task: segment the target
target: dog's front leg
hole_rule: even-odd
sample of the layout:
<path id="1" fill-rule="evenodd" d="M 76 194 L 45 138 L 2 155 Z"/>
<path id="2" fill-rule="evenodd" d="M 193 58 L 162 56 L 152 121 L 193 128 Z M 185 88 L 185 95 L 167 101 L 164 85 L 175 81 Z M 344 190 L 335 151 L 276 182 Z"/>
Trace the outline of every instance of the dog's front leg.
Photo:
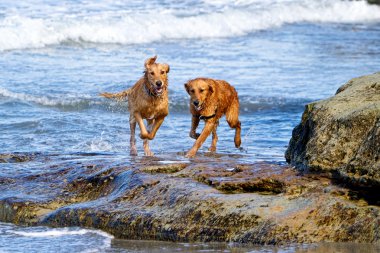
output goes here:
<path id="1" fill-rule="evenodd" d="M 216 146 L 218 139 L 217 132 L 217 128 L 219 124 L 219 121 L 217 121 L 217 122 L 214 126 L 213 130 L 212 131 L 212 141 L 211 145 L 209 149 L 209 151 L 214 152 L 216 151 Z"/>
<path id="2" fill-rule="evenodd" d="M 154 154 L 155 153 L 151 152 L 149 145 L 149 141 L 148 139 L 144 139 L 143 141 L 144 153 L 146 156 L 153 156 Z M 152 128 L 154 120 L 147 120 L 147 129 L 149 132 L 153 129 Z"/>
<path id="3" fill-rule="evenodd" d="M 200 135 L 195 142 L 192 148 L 187 152 L 186 157 L 190 158 L 195 156 L 196 153 L 201 146 L 210 134 L 214 128 L 215 126 L 215 122 L 213 121 L 206 121 L 206 122 L 205 126 Z"/>
<path id="4" fill-rule="evenodd" d="M 154 139 L 155 136 L 158 130 L 162 124 L 166 115 L 164 116 L 163 116 L 155 118 L 153 125 L 150 132 L 147 137 L 147 139 L 151 140 Z"/>
<path id="5" fill-rule="evenodd" d="M 146 128 L 140 113 L 136 112 L 135 111 L 134 116 L 136 121 L 139 125 L 140 129 L 140 138 L 143 139 L 147 139 L 149 135 L 149 134 Z"/>
<path id="6" fill-rule="evenodd" d="M 196 134 L 196 130 L 199 124 L 200 120 L 198 116 L 194 116 L 194 114 L 192 118 L 192 123 L 190 132 L 189 136 L 194 139 L 196 139 L 201 135 L 197 133 Z"/>

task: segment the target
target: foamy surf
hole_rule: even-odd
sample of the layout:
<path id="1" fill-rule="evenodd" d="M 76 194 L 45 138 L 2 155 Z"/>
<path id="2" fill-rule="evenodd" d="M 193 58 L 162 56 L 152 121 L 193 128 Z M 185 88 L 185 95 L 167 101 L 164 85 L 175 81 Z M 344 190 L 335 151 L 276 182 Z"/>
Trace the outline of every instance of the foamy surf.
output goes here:
<path id="1" fill-rule="evenodd" d="M 270 1 L 266 4 L 251 0 L 252 1 L 235 1 L 226 6 L 227 1 L 206 1 L 206 5 L 200 12 L 172 9 L 165 9 L 160 6 L 154 6 L 153 10 L 146 10 L 142 12 L 130 12 L 120 7 L 94 13 L 84 8 L 81 12 L 73 12 L 73 10 L 63 10 L 47 9 L 44 14 L 31 16 L 24 12 L 7 14 L 0 19 L 0 51 L 31 48 L 41 48 L 68 42 L 83 43 L 102 43 L 135 44 L 177 39 L 212 38 L 243 36 L 258 30 L 265 30 L 284 25 L 302 22 L 319 23 L 335 22 L 344 23 L 380 22 L 380 7 L 366 4 L 366 1 L 346 1 L 334 0 L 315 1 L 309 0 L 287 1 Z M 220 5 L 217 11 L 207 11 L 207 5 Z"/>
<path id="2" fill-rule="evenodd" d="M 9 90 L 5 88 L 0 88 L 0 96 L 13 100 L 13 101 L 17 101 L 25 103 L 30 103 L 37 104 L 41 106 L 54 107 L 67 110 L 81 110 L 90 108 L 92 106 L 105 104 L 101 100 L 95 99 L 91 96 L 87 94 L 65 94 L 62 99 L 62 95 L 56 94 L 57 97 L 49 96 L 41 96 L 33 95 L 25 93 L 17 93 Z"/>
<path id="3" fill-rule="evenodd" d="M 36 104 L 40 106 L 52 107 L 67 111 L 81 111 L 90 109 L 95 107 L 107 111 L 128 113 L 127 110 L 127 102 L 119 102 L 111 100 L 107 100 L 95 95 L 85 94 L 50 94 L 50 96 L 38 96 L 20 92 L 18 93 L 0 87 L 0 102 L 2 97 L 23 103 L 29 103 Z M 293 98 L 269 97 L 264 97 L 258 96 L 254 97 L 240 96 L 240 105 L 242 113 L 253 112 L 264 109 L 269 109 L 275 107 L 287 107 L 291 108 L 298 107 L 300 103 L 305 103 L 310 101 L 298 98 L 294 94 Z M 170 107 L 173 112 L 188 112 L 188 98 L 180 96 L 172 96 L 175 97 L 170 100 Z M 101 150 L 108 150 L 110 144 L 104 143 L 101 138 L 100 142 L 96 141 L 91 142 L 92 150 L 97 151 L 97 147 L 102 146 Z"/>
<path id="4" fill-rule="evenodd" d="M 44 231 L 34 231 L 30 232 L 22 231 L 7 231 L 21 236 L 28 237 L 59 237 L 73 235 L 84 235 L 89 233 L 91 234 L 95 234 L 105 238 L 106 239 L 112 240 L 114 237 L 108 233 L 96 230 L 82 229 L 77 230 L 73 230 L 68 228 L 64 228 L 60 229 L 52 229 Z"/>
<path id="5" fill-rule="evenodd" d="M 2 235 L 5 235 L 10 238 L 9 242 L 9 246 L 2 244 L 0 249 L 11 249 L 12 247 L 12 252 L 23 252 L 26 247 L 34 248 L 36 246 L 40 248 L 33 250 L 29 252 L 51 252 L 54 250 L 61 252 L 70 252 L 79 250 L 81 252 L 101 252 L 112 247 L 111 243 L 114 238 L 115 237 L 103 231 L 92 229 L 85 229 L 76 227 L 56 228 L 52 228 L 40 226 L 34 227 L 18 227 L 12 224 L 0 223 L 0 231 Z M 22 249 L 22 251 L 18 251 L 17 248 Z M 14 247 L 11 243 L 15 243 Z"/>

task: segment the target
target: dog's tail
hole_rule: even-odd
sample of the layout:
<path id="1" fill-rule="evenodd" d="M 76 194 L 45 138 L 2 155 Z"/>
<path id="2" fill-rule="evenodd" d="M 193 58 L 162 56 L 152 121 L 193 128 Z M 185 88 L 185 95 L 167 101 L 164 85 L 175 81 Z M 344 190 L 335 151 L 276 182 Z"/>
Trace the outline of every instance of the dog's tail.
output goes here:
<path id="1" fill-rule="evenodd" d="M 113 99 L 114 99 L 122 101 L 122 100 L 126 100 L 128 96 L 131 92 L 131 89 L 127 89 L 127 90 L 117 93 L 111 93 L 105 92 L 98 95 L 102 96 L 106 98 Z"/>

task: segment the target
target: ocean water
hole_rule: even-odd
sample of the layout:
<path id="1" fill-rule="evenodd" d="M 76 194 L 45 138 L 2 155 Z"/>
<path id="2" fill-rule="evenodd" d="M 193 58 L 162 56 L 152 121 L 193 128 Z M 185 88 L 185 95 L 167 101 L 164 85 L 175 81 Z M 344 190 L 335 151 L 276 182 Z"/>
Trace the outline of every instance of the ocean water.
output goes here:
<path id="1" fill-rule="evenodd" d="M 75 227 L 67 228 L 29 227 L 16 226 L 11 224 L 4 223 L 0 223 L 0 252 L 26 252 L 30 253 L 51 252 L 69 253 L 76 252 L 92 253 L 96 252 L 119 253 L 139 253 L 148 252 L 152 253 L 173 252 L 180 252 L 199 253 L 203 252 L 262 253 L 324 253 L 328 252 L 351 253 L 357 252 L 364 253 L 376 253 L 380 251 L 380 245 L 370 244 L 348 243 L 326 243 L 302 245 L 270 246 L 272 245 L 259 246 L 251 245 L 242 245 L 230 243 L 178 243 L 168 242 L 123 240 L 115 239 L 110 235 L 102 231 Z"/>
<path id="2" fill-rule="evenodd" d="M 189 79 L 202 76 L 226 80 L 237 88 L 241 104 L 242 150 L 234 149 L 233 132 L 222 119 L 219 129 L 218 154 L 239 154 L 242 162 L 270 161 L 285 163 L 284 153 L 293 129 L 299 122 L 305 104 L 332 96 L 338 87 L 354 77 L 373 73 L 380 70 L 380 6 L 368 5 L 365 1 L 315 0 L 203 0 L 179 1 L 65 0 L 61 1 L 43 0 L 17 1 L 1 0 L 0 8 L 0 153 L 19 152 L 34 152 L 68 154 L 79 152 L 100 153 L 110 155 L 128 155 L 129 141 L 128 111 L 126 105 L 101 98 L 98 94 L 105 91 L 114 92 L 123 90 L 133 85 L 142 75 L 144 59 L 158 54 L 158 62 L 170 63 L 171 69 L 169 74 L 170 112 L 151 144 L 152 151 L 158 156 L 185 160 L 183 154 L 194 144 L 188 135 L 191 119 L 188 109 L 188 97 L 182 85 Z M 25 228 L 2 223 L 0 227 L 0 245 L 8 241 L 37 248 L 47 240 L 55 246 L 73 244 L 74 251 L 82 251 L 83 245 L 92 245 L 95 251 L 113 250 L 113 239 L 99 231 L 91 231 L 73 228 L 64 229 L 65 238 L 60 236 L 51 241 L 48 234 L 57 231 L 44 228 Z M 199 156 L 205 155 L 210 144 L 208 139 L 199 152 Z M 12 252 L 12 245 L 0 247 L 0 252 Z M 143 155 L 142 142 L 138 140 L 139 156 Z M 39 233 L 37 237 L 29 236 L 31 233 Z M 125 244 L 116 242 L 122 249 Z M 268 252 L 263 248 L 256 252 Z M 14 248 L 16 252 L 23 248 Z"/>

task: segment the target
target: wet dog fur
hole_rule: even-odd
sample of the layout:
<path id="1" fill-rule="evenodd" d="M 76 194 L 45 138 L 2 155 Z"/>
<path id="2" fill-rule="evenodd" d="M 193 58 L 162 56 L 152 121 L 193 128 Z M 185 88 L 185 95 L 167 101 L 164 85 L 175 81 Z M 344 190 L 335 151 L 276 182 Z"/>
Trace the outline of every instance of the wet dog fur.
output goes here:
<path id="1" fill-rule="evenodd" d="M 190 111 L 192 115 L 192 123 L 190 133 L 190 137 L 196 139 L 196 140 L 192 148 L 187 152 L 186 157 L 194 157 L 198 150 L 210 134 L 212 133 L 212 142 L 209 151 L 216 151 L 217 138 L 217 129 L 219 122 L 219 120 L 224 114 L 230 127 L 235 129 L 235 135 L 234 140 L 236 148 L 239 148 L 241 144 L 241 124 L 239 120 L 239 104 L 238 95 L 234 87 L 225 81 L 221 80 L 216 80 L 208 78 L 195 78 L 197 79 L 190 80 L 184 85 L 187 92 L 190 96 Z M 198 126 L 201 119 L 205 120 L 205 124 L 204 128 L 200 134 L 196 133 L 196 129 Z"/>
<path id="2" fill-rule="evenodd" d="M 156 63 L 157 56 L 155 56 L 146 60 L 144 66 L 145 66 L 144 75 L 130 89 L 117 93 L 101 93 L 100 95 L 107 98 L 121 100 L 128 99 L 128 109 L 130 113 L 129 119 L 131 136 L 130 137 L 130 155 L 137 155 L 135 133 L 136 123 L 140 126 L 140 136 L 143 140 L 144 152 L 146 156 L 152 156 L 153 154 L 150 149 L 148 141 L 153 139 L 168 113 L 169 112 L 168 103 L 168 75 L 170 68 L 168 64 Z M 147 127 L 145 127 L 144 118 L 147 122 Z"/>

